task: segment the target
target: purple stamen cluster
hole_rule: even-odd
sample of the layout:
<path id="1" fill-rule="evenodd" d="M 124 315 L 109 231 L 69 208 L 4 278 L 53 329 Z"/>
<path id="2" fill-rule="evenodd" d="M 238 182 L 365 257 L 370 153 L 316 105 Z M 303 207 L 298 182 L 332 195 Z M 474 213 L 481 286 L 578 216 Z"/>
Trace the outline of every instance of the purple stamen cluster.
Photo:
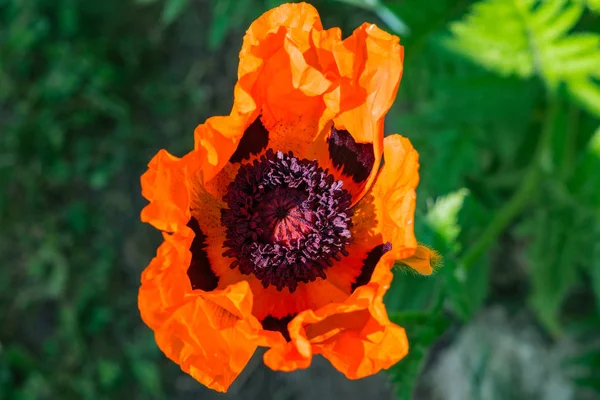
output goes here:
<path id="1" fill-rule="evenodd" d="M 244 274 L 254 274 L 262 283 L 265 288 L 273 284 L 279 291 L 286 287 L 294 293 L 299 282 L 307 282 L 326 277 L 325 270 L 333 264 L 332 260 L 339 260 L 348 254 L 345 248 L 351 237 L 351 195 L 342 187 L 343 181 L 335 181 L 334 177 L 319 167 L 317 162 L 295 157 L 291 152 L 286 153 L 269 151 L 258 160 L 242 165 L 223 199 L 229 206 L 221 211 L 221 222 L 226 228 L 226 235 L 224 256 L 234 258 L 230 268 L 237 268 Z"/>

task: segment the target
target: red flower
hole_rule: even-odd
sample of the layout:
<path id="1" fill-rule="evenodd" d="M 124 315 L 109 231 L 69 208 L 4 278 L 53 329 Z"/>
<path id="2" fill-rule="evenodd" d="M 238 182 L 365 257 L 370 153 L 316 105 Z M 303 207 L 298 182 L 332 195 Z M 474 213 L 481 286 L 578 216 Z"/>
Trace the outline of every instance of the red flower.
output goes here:
<path id="1" fill-rule="evenodd" d="M 415 189 L 418 183 L 418 155 L 406 138 L 396 135 L 383 138 L 383 120 L 393 101 L 402 75 L 403 50 L 397 38 L 365 23 L 344 41 L 338 28 L 323 30 L 316 10 L 308 4 L 286 4 L 265 13 L 252 24 L 244 38 L 232 111 L 229 116 L 213 117 L 195 129 L 195 149 L 180 159 L 161 149 L 142 178 L 142 193 L 150 202 L 142 212 L 142 220 L 163 231 L 164 242 L 142 276 L 138 303 L 143 320 L 154 330 L 158 346 L 171 359 L 200 382 L 216 390 L 225 392 L 259 346 L 269 347 L 263 359 L 272 369 L 287 371 L 309 367 L 313 354 L 321 354 L 350 379 L 360 378 L 390 367 L 409 351 L 405 330 L 389 321 L 382 299 L 392 280 L 391 269 L 397 259 L 424 274 L 431 274 L 430 251 L 418 246 L 414 234 Z"/>

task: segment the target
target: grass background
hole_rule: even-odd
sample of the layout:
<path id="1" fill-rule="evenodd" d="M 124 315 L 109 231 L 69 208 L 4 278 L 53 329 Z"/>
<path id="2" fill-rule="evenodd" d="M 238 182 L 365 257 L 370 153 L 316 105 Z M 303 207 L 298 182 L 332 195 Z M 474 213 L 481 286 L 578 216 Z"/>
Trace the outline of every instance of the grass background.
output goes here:
<path id="1" fill-rule="evenodd" d="M 418 277 L 400 268 L 386 301 L 392 318 L 407 328 L 412 353 L 387 374 L 355 382 L 345 381 L 323 361 L 307 371 L 283 375 L 266 370 L 256 357 L 227 398 L 385 398 L 464 399 L 597 398 L 600 387 L 600 174 L 599 7 L 596 1 L 441 0 L 435 2 L 405 1 L 315 0 L 325 27 L 340 26 L 346 36 L 365 20 L 400 34 L 406 51 L 405 72 L 397 100 L 387 119 L 386 131 L 406 134 L 421 154 L 421 183 L 418 190 L 417 231 L 420 240 L 440 250 L 446 262 L 434 277 Z M 108 0 L 101 2 L 78 0 L 0 0 L 0 393 L 0 399 L 222 398 L 186 377 L 157 350 L 151 331 L 140 320 L 136 302 L 140 273 L 154 255 L 161 235 L 138 219 L 145 202 L 140 195 L 139 177 L 154 153 L 161 147 L 181 156 L 193 145 L 192 129 L 209 116 L 229 113 L 242 35 L 254 18 L 280 2 L 271 0 Z M 532 377 L 521 374 L 541 363 L 552 366 Z M 543 391 L 554 382 L 563 390 Z"/>

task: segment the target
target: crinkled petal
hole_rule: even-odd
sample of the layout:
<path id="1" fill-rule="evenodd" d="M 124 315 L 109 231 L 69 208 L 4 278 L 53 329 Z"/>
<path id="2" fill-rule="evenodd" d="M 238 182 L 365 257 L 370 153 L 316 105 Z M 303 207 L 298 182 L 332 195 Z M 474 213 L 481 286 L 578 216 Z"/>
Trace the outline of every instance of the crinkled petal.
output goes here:
<path id="1" fill-rule="evenodd" d="M 203 384 L 218 391 L 225 392 L 247 363 L 257 347 L 257 336 L 261 326 L 251 313 L 252 296 L 247 283 L 242 281 L 225 289 L 206 293 L 199 292 L 186 296 L 186 302 L 174 311 L 166 321 L 154 331 L 157 344 L 167 357 L 179 365 L 183 371 L 189 374 Z"/>
<path id="2" fill-rule="evenodd" d="M 157 255 L 143 273 L 138 298 L 138 304 L 141 316 L 145 323 L 154 330 L 157 344 L 168 358 L 180 365 L 181 369 L 208 387 L 224 392 L 244 367 L 261 341 L 262 327 L 252 313 L 253 297 L 248 282 L 242 281 L 209 291 L 192 289 L 192 282 L 196 281 L 198 287 L 203 287 L 202 279 L 212 274 L 213 264 L 221 262 L 222 256 L 215 257 L 203 247 L 197 248 L 198 235 L 215 235 L 215 222 L 212 218 L 218 210 L 218 202 L 203 190 L 199 182 L 187 179 L 192 189 L 192 215 L 198 223 L 183 227 L 173 234 L 163 233 L 164 241 L 157 251 Z M 190 272 L 191 268 L 206 269 L 202 271 Z M 204 212 L 199 212 L 200 207 Z"/>
<path id="3" fill-rule="evenodd" d="M 376 267 L 369 283 L 359 288 L 343 302 L 330 304 L 317 310 L 307 310 L 299 314 L 288 325 L 291 341 L 282 346 L 272 347 L 264 356 L 265 363 L 274 370 L 290 371 L 299 368 L 304 368 L 309 365 L 313 354 L 321 354 L 350 379 L 356 379 L 377 373 L 382 369 L 388 368 L 406 355 L 408 351 L 408 344 L 404 329 L 390 322 L 383 303 L 383 296 L 389 287 L 392 277 L 390 261 L 381 260 Z"/>
<path id="4" fill-rule="evenodd" d="M 245 114 L 256 110 L 269 133 L 269 148 L 286 152 L 292 150 L 297 157 L 314 159 L 314 141 L 321 133 L 325 124 L 334 116 L 326 108 L 323 97 L 338 78 L 331 48 L 335 43 L 341 41 L 341 33 L 339 29 L 323 30 L 319 16 L 314 7 L 305 3 L 283 4 L 267 12 L 253 22 L 246 33 L 240 53 L 240 61 L 238 71 L 238 81 L 235 87 L 233 113 Z"/>
<path id="5" fill-rule="evenodd" d="M 280 121 L 291 115 L 295 116 L 308 113 L 314 114 L 317 108 L 323 108 L 321 96 L 331 85 L 317 66 L 309 64 L 304 55 L 311 47 L 310 38 L 313 30 L 322 31 L 322 25 L 318 14 L 314 7 L 305 3 L 283 5 L 266 12 L 252 23 L 245 35 L 240 55 L 240 62 L 238 72 L 238 82 L 236 86 L 234 108 L 244 112 L 251 109 L 260 109 L 268 121 Z"/>
<path id="6" fill-rule="evenodd" d="M 196 138 L 203 137 L 204 142 L 208 155 L 223 154 L 216 170 L 222 169 L 241 137 L 240 132 L 259 118 L 268 132 L 268 147 L 276 151 L 292 151 L 299 158 L 317 159 L 323 168 L 329 168 L 336 178 L 344 180 L 345 188 L 351 192 L 355 204 L 372 184 L 381 160 L 383 135 L 383 120 L 395 97 L 403 70 L 403 51 L 398 38 L 381 30 L 374 25 L 364 24 L 349 37 L 342 41 L 340 29 L 323 30 L 319 16 L 313 6 L 305 3 L 283 4 L 265 13 L 252 23 L 245 36 L 240 54 L 237 82 L 234 93 L 234 104 L 230 117 L 217 117 L 227 119 L 244 118 L 244 123 L 235 129 L 215 129 L 203 128 L 206 132 L 197 131 Z M 335 132 L 347 133 L 352 142 L 336 137 Z M 235 138 L 229 134 L 219 135 L 223 131 L 237 132 Z M 207 180 L 216 175 L 206 170 Z"/>
<path id="7" fill-rule="evenodd" d="M 373 194 L 378 224 L 377 230 L 381 231 L 383 242 L 391 242 L 392 248 L 384 257 L 396 260 L 404 259 L 413 255 L 417 248 L 417 243 L 414 233 L 414 219 L 416 203 L 416 190 L 419 180 L 419 156 L 408 139 L 398 135 L 392 135 L 385 138 L 384 149 L 385 164 L 383 165 L 372 190 Z"/>
<path id="8" fill-rule="evenodd" d="M 334 121 L 338 129 L 345 129 L 349 131 L 358 143 L 372 142 L 381 152 L 382 146 L 382 136 L 380 130 L 383 125 L 383 118 L 390 108 L 396 96 L 403 70 L 404 53 L 398 37 L 383 31 L 374 25 L 365 23 L 354 31 L 352 35 L 332 48 L 342 80 L 338 92 L 332 93 L 326 100 L 329 107 L 335 109 L 338 115 Z"/>
<path id="9" fill-rule="evenodd" d="M 223 262 L 215 262 L 211 265 L 215 273 L 219 278 L 219 288 L 244 280 L 248 282 L 254 296 L 253 307 L 253 313 L 260 322 L 267 317 L 281 318 L 296 314 L 307 309 L 316 309 L 333 302 L 341 301 L 348 297 L 349 292 L 339 288 L 327 279 L 323 280 L 319 278 L 313 282 L 299 282 L 295 291 L 291 293 L 287 287 L 277 291 L 275 286 L 264 287 L 261 282 L 253 275 L 244 275 L 237 269 L 230 268 L 230 263 L 235 260 L 226 257 L 222 257 Z M 222 239 L 220 244 L 215 243 L 206 249 L 210 259 L 214 259 L 223 252 Z"/>
<path id="10" fill-rule="evenodd" d="M 183 158 L 177 158 L 163 149 L 154 156 L 148 165 L 148 170 L 141 176 L 142 195 L 151 202 L 142 211 L 141 216 L 142 222 L 148 222 L 160 230 L 174 232 L 186 225 L 190 217 L 189 208 L 190 199 L 188 183 L 186 177 L 186 172 L 188 168 L 201 162 L 201 152 L 191 152 Z"/>
<path id="11" fill-rule="evenodd" d="M 206 154 L 201 167 L 204 182 L 207 182 L 214 178 L 224 167 L 235 152 L 246 131 L 256 119 L 259 116 L 255 109 L 249 111 L 244 113 L 240 113 L 234 108 L 230 116 L 217 116 L 209 118 L 202 124 L 196 127 L 194 134 L 195 148 L 200 151 Z"/>
<path id="12" fill-rule="evenodd" d="M 336 262 L 327 271 L 328 280 L 343 290 L 350 290 L 367 277 L 373 267 L 371 263 L 378 262 L 368 255 L 379 246 L 389 243 L 391 248 L 380 256 L 390 260 L 398 260 L 422 274 L 430 274 L 439 257 L 435 252 L 417 244 L 414 234 L 414 217 L 416 198 L 415 190 L 419 181 L 418 168 L 418 155 L 408 140 L 399 135 L 391 135 L 385 139 L 385 163 L 381 169 L 372 188 L 353 209 L 352 241 L 347 247 L 350 256 Z"/>
<path id="13" fill-rule="evenodd" d="M 365 23 L 354 31 L 351 36 L 333 46 L 333 52 L 340 78 L 335 89 L 325 94 L 324 99 L 328 109 L 336 116 L 333 120 L 334 128 L 330 137 L 337 131 L 348 132 L 356 144 L 350 146 L 349 151 L 356 152 L 364 159 L 368 155 L 368 162 L 356 163 L 355 158 L 338 154 L 329 147 L 329 160 L 337 177 L 344 180 L 346 188 L 350 189 L 356 202 L 367 192 L 377 172 L 383 148 L 384 119 L 395 98 L 403 71 L 404 52 L 398 37 L 388 34 L 374 25 Z"/>
<path id="14" fill-rule="evenodd" d="M 142 274 L 141 279 L 142 284 L 138 296 L 138 305 L 142 318 L 147 325 L 153 329 L 159 327 L 169 316 L 171 312 L 183 303 L 185 295 L 191 291 L 190 281 L 186 273 L 187 267 L 190 263 L 191 255 L 189 251 L 194 235 L 191 229 L 185 228 L 179 232 L 172 235 L 163 232 L 164 241 L 158 249 L 156 255 Z"/>
<path id="15" fill-rule="evenodd" d="M 388 259 L 397 260 L 407 259 L 413 256 L 417 250 L 417 243 L 414 233 L 414 217 L 416 202 L 416 190 L 419 180 L 418 168 L 419 170 L 418 154 L 407 139 L 399 135 L 391 135 L 385 138 L 384 147 L 384 153 L 385 163 L 382 167 L 370 192 L 355 206 L 354 229 L 362 232 L 366 232 L 369 237 L 381 237 L 381 243 L 391 243 L 391 249 L 383 257 Z M 431 266 L 424 263 L 412 262 L 408 264 L 422 274 L 430 274 L 432 270 Z"/>

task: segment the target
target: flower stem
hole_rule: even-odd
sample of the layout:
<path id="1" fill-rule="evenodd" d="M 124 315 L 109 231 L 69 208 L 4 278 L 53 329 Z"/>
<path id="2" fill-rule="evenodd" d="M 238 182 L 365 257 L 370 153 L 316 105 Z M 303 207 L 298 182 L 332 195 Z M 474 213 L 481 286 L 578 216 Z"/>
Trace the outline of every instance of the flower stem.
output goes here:
<path id="1" fill-rule="evenodd" d="M 551 94 L 549 96 L 549 104 L 541 134 L 533 157 L 517 190 L 503 207 L 499 209 L 473 245 L 466 250 L 460 261 L 459 265 L 466 270 L 472 267 L 487 249 L 504 230 L 513 219 L 528 205 L 534 194 L 539 182 L 544 167 L 550 159 L 550 147 L 554 123 L 559 107 L 559 100 Z"/>

